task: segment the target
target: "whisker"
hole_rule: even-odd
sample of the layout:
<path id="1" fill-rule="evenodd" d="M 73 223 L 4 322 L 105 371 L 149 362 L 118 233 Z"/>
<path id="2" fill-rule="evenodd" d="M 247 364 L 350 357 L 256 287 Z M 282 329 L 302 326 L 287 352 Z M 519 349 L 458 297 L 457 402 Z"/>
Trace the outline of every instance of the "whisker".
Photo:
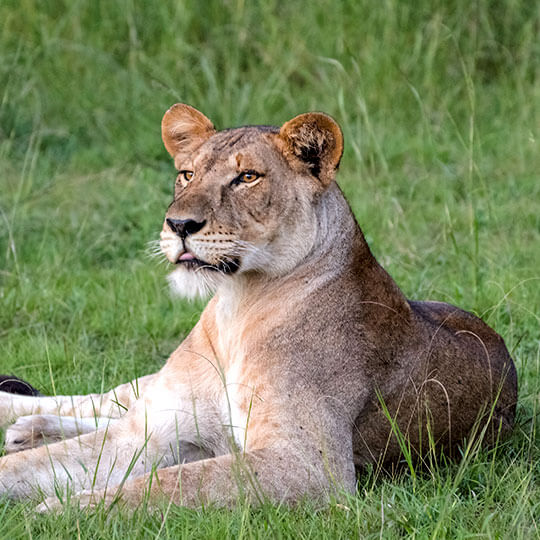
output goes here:
<path id="1" fill-rule="evenodd" d="M 153 259 L 163 260 L 167 260 L 165 254 L 162 252 L 152 252 L 146 251 L 145 254 L 148 258 Z"/>
<path id="2" fill-rule="evenodd" d="M 194 270 L 196 271 L 194 272 L 198 272 L 204 269 L 209 269 L 213 271 L 217 271 L 219 273 L 223 273 L 222 270 L 215 266 L 209 264 L 205 264 L 205 265 L 200 266 Z"/>

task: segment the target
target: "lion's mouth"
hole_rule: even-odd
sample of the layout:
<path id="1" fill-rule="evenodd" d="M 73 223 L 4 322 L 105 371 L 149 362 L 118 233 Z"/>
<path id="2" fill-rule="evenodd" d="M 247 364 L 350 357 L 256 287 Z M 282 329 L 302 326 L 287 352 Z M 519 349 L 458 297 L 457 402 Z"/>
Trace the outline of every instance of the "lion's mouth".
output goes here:
<path id="1" fill-rule="evenodd" d="M 237 271 L 240 265 L 239 259 L 231 259 L 226 261 L 222 261 L 217 264 L 212 264 L 197 258 L 191 253 L 186 251 L 180 255 L 175 264 L 179 265 L 180 264 L 187 268 L 196 270 L 204 268 L 209 270 L 227 274 L 231 274 Z"/>

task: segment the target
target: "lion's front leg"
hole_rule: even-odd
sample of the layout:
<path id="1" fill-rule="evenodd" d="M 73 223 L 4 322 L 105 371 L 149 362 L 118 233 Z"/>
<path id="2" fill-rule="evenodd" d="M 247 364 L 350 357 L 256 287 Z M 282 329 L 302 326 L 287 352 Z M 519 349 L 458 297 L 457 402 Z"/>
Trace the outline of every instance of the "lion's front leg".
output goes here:
<path id="1" fill-rule="evenodd" d="M 192 396 L 183 385 L 172 385 L 167 377 L 155 378 L 155 383 L 144 398 L 138 400 L 126 414 L 104 429 L 71 439 L 8 455 L 0 459 L 0 494 L 5 493 L 17 498 L 30 496 L 38 486 L 44 494 L 51 495 L 57 491 L 57 487 L 63 488 L 68 487 L 74 492 L 92 488 L 98 489 L 122 483 L 128 478 L 142 475 L 155 467 L 167 467 L 182 459 L 183 444 L 189 442 L 191 447 L 198 444 L 198 436 L 205 440 L 207 427 L 215 425 L 213 408 L 200 399 L 194 408 Z M 188 459 L 195 459 L 193 449 L 188 447 Z"/>
<path id="2" fill-rule="evenodd" d="M 71 438 L 106 428 L 117 420 L 104 417 L 81 418 L 53 415 L 31 415 L 19 417 L 6 431 L 5 437 L 4 450 L 7 454 L 17 452 Z"/>
<path id="3" fill-rule="evenodd" d="M 174 429 L 166 428 L 162 430 L 160 425 L 145 424 L 145 410 L 131 412 L 105 429 L 48 445 L 7 455 L 0 459 L 0 494 L 4 493 L 15 498 L 32 496 L 37 488 L 47 495 L 52 495 L 58 488 L 79 491 L 93 487 L 98 488 L 123 482 L 127 477 L 140 475 L 149 470 L 153 465 L 168 466 L 175 462 L 171 448 L 174 442 L 154 435 L 151 432 L 169 432 L 174 437 Z"/>
<path id="4" fill-rule="evenodd" d="M 355 488 L 354 466 L 340 455 L 333 459 L 327 456 L 322 459 L 319 453 L 303 449 L 298 452 L 284 445 L 279 448 L 264 448 L 247 453 L 232 454 L 162 469 L 128 481 L 122 485 L 101 490 L 87 490 L 72 497 L 71 502 L 81 507 L 92 508 L 100 504 L 107 506 L 114 504 L 136 507 L 145 502 L 151 506 L 171 502 L 175 504 L 195 508 L 210 504 L 231 508 L 243 498 L 257 504 L 267 501 L 275 503 L 293 503 L 306 496 L 316 500 L 328 500 L 329 496 L 345 492 L 352 492 Z M 49 497 L 38 508 L 39 512 L 62 509 L 62 502 L 56 497 Z"/>
<path id="5" fill-rule="evenodd" d="M 51 396 L 36 396 L 15 394 L 0 391 L 0 427 L 7 426 L 21 416 L 51 414 L 83 418 L 98 417 L 104 417 L 119 418 L 143 395 L 156 375 L 148 375 L 121 385 L 103 394 L 94 394 L 71 396 L 67 395 Z"/>
<path id="6" fill-rule="evenodd" d="M 0 459 L 0 493 L 16 498 L 28 497 L 34 495 L 37 488 L 49 495 L 55 492 L 55 488 L 81 490 L 93 485 L 104 486 L 109 482 L 118 483 L 129 473 L 128 466 L 137 453 L 144 450 L 144 436 L 133 435 L 131 439 L 122 436 L 121 432 L 113 427 L 49 445 L 7 455 Z M 136 464 L 132 472 L 142 474 L 145 470 Z"/>
<path id="7" fill-rule="evenodd" d="M 316 421 L 310 423 L 311 413 L 303 417 L 301 413 L 294 418 L 284 415 L 283 424 L 272 422 L 272 430 L 265 429 L 269 426 L 263 421 L 248 436 L 248 445 L 245 449 L 212 458 L 156 470 L 128 481 L 116 487 L 111 485 L 105 490 L 76 494 L 72 501 L 83 506 L 95 506 L 102 498 L 105 505 L 115 502 L 133 507 L 145 502 L 152 506 L 169 502 L 194 508 L 209 504 L 228 507 L 235 505 L 241 499 L 246 498 L 257 504 L 264 501 L 293 503 L 306 496 L 313 499 L 326 500 L 332 495 L 355 491 L 356 481 L 352 450 L 352 434 L 348 420 L 319 410 Z M 45 502 L 48 507 L 57 507 L 61 502 L 50 499 Z M 300 420 L 302 428 L 297 429 Z"/>

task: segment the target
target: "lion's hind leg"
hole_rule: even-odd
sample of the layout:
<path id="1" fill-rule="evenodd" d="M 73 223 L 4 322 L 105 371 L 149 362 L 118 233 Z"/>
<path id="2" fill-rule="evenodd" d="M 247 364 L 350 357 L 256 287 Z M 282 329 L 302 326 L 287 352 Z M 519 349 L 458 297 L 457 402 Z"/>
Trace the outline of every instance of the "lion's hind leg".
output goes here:
<path id="1" fill-rule="evenodd" d="M 32 415 L 19 417 L 6 431 L 4 448 L 6 453 L 12 453 L 75 437 L 87 433 L 106 428 L 117 420 L 105 417 L 80 418 L 50 414 Z"/>

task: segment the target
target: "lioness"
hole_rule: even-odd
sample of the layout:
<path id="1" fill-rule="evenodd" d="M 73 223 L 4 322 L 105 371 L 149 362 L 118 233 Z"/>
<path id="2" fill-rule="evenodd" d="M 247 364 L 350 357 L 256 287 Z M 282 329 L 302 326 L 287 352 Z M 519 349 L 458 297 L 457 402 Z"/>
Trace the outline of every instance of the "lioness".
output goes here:
<path id="1" fill-rule="evenodd" d="M 344 148 L 341 130 L 332 118 L 322 113 L 301 114 L 280 127 L 254 126 L 216 131 L 209 119 L 189 105 L 177 104 L 167 111 L 162 122 L 162 139 L 178 170 L 174 198 L 167 211 L 161 235 L 161 249 L 176 268 L 169 279 L 178 293 L 188 296 L 215 293 L 192 331 L 160 371 L 101 395 L 37 397 L 0 393 L 0 420 L 5 424 L 19 418 L 6 433 L 6 456 L 0 459 L 0 492 L 19 498 L 32 496 L 36 488 L 50 497 L 59 486 L 72 488 L 82 506 L 117 497 L 135 506 L 148 494 L 152 502 L 164 498 L 183 505 L 233 505 L 239 496 L 291 502 L 303 496 L 324 498 L 340 489 L 355 491 L 355 466 L 398 461 L 403 440 L 419 458 L 436 447 L 449 451 L 473 431 L 494 440 L 512 430 L 517 396 L 516 370 L 501 337 L 476 317 L 446 303 L 409 301 L 374 258 L 334 178 Z M 47 498 L 41 509 L 60 505 L 55 497 Z"/>

